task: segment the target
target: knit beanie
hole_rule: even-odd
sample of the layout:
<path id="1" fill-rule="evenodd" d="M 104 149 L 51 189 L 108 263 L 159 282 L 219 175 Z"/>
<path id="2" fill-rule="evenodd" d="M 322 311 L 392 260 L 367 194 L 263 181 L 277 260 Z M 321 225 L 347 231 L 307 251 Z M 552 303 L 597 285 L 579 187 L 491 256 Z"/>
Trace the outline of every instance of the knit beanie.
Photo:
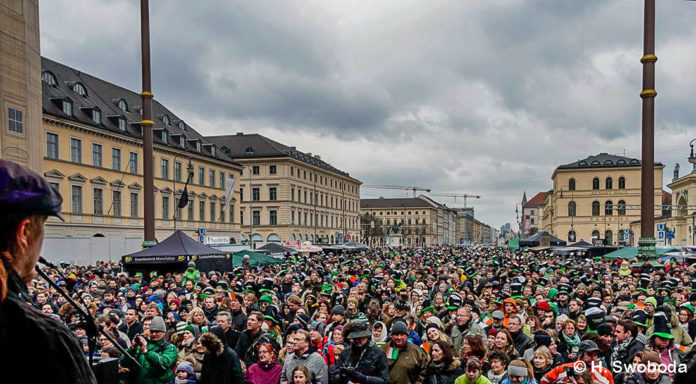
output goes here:
<path id="1" fill-rule="evenodd" d="M 183 361 L 177 366 L 176 371 L 178 372 L 180 371 L 188 373 L 189 375 L 193 375 L 194 373 L 194 368 L 192 364 L 188 361 Z"/>
<path id="2" fill-rule="evenodd" d="M 508 369 L 508 376 L 526 377 L 528 376 L 528 372 L 526 364 L 523 362 L 518 360 L 514 360 L 509 364 Z"/>

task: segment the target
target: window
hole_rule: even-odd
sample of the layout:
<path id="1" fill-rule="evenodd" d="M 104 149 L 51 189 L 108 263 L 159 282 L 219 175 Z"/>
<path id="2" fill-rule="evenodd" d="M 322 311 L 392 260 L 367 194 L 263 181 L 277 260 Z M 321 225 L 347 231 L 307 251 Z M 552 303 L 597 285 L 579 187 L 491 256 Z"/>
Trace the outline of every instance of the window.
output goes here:
<path id="1" fill-rule="evenodd" d="M 174 180 L 177 181 L 181 181 L 181 163 L 179 162 L 174 162 Z"/>
<path id="2" fill-rule="evenodd" d="M 594 230 L 592 233 L 592 238 L 595 239 L 599 239 L 599 232 L 598 230 Z"/>
<path id="3" fill-rule="evenodd" d="M 291 188 L 291 201 L 295 201 L 295 192 L 294 188 Z"/>
<path id="4" fill-rule="evenodd" d="M 170 118 L 166 114 L 162 116 L 162 120 L 164 124 L 169 125 L 170 123 Z"/>
<path id="5" fill-rule="evenodd" d="M 276 174 L 277 172 L 277 170 L 276 165 L 270 165 L 269 168 L 269 173 L 272 174 Z"/>
<path id="6" fill-rule="evenodd" d="M 303 172 L 303 179 L 306 180 L 307 178 L 307 173 L 305 169 Z"/>
<path id="7" fill-rule="evenodd" d="M 605 181 L 605 189 L 609 190 L 612 189 L 613 189 L 613 179 L 610 177 L 608 177 Z"/>
<path id="8" fill-rule="evenodd" d="M 243 202 L 244 200 L 244 188 L 240 188 L 240 201 Z"/>
<path id="9" fill-rule="evenodd" d="M 255 201 L 259 201 L 260 199 L 260 193 L 259 188 L 252 188 L 252 200 Z"/>
<path id="10" fill-rule="evenodd" d="M 576 232 L 574 231 L 569 231 L 568 234 L 568 241 L 571 242 L 575 242 L 576 240 Z"/>
<path id="11" fill-rule="evenodd" d="M 621 189 L 625 189 L 626 187 L 625 183 L 625 179 L 623 176 L 619 178 L 618 183 L 618 188 Z"/>
<path id="12" fill-rule="evenodd" d="M 292 165 L 290 168 L 290 175 L 293 176 L 294 176 L 294 168 Z"/>
<path id="13" fill-rule="evenodd" d="M 77 214 L 82 214 L 82 187 L 80 186 L 72 186 L 72 213 Z"/>
<path id="14" fill-rule="evenodd" d="M 576 189 L 576 184 L 575 179 L 571 178 L 569 181 L 568 185 L 568 189 L 571 191 L 575 191 Z"/>
<path id="15" fill-rule="evenodd" d="M 83 97 L 86 97 L 87 93 L 85 88 L 83 84 L 79 83 L 75 83 L 73 86 L 73 91 L 79 95 Z"/>
<path id="16" fill-rule="evenodd" d="M 609 200 L 605 202 L 605 215 L 609 215 L 608 216 L 613 214 L 613 202 Z"/>
<path id="17" fill-rule="evenodd" d="M 94 123 L 98 125 L 101 124 L 101 111 L 97 109 L 92 109 L 92 119 Z"/>
<path id="18" fill-rule="evenodd" d="M 130 152 L 130 156 L 129 163 L 130 173 L 135 174 L 139 173 L 138 172 L 138 154 L 135 152 Z"/>
<path id="19" fill-rule="evenodd" d="M 118 171 L 122 170 L 121 169 L 121 150 L 118 148 L 112 148 L 112 169 Z"/>
<path id="20" fill-rule="evenodd" d="M 166 159 L 161 159 L 161 177 L 164 179 L 168 179 L 168 160 Z"/>
<path id="21" fill-rule="evenodd" d="M 118 108 L 123 111 L 128 111 L 128 107 L 126 102 L 124 99 L 120 99 L 118 102 Z"/>
<path id="22" fill-rule="evenodd" d="M 228 209 L 229 209 L 229 219 L 230 223 L 234 223 L 234 205 L 232 204 L 231 203 Z"/>
<path id="23" fill-rule="evenodd" d="M 291 211 L 291 224 L 295 224 L 295 211 L 293 211 L 295 210 Z"/>
<path id="24" fill-rule="evenodd" d="M 102 146 L 99 144 L 93 143 L 92 149 L 93 166 L 98 167 L 102 167 Z"/>
<path id="25" fill-rule="evenodd" d="M 213 170 L 209 170 L 209 179 L 210 187 L 215 187 L 215 171 Z"/>
<path id="26" fill-rule="evenodd" d="M 275 210 L 270 210 L 269 213 L 269 225 L 277 225 L 277 211 Z"/>
<path id="27" fill-rule="evenodd" d="M 46 156 L 51 159 L 59 159 L 59 152 L 58 135 L 53 133 L 46 133 Z"/>
<path id="28" fill-rule="evenodd" d="M 276 187 L 273 187 L 269 188 L 269 200 L 274 201 L 278 200 L 277 199 L 277 191 Z"/>
<path id="29" fill-rule="evenodd" d="M 185 131 L 186 130 L 186 126 L 184 122 L 183 121 L 179 121 L 178 126 L 180 129 Z"/>
<path id="30" fill-rule="evenodd" d="M 240 225 L 244 225 L 244 211 L 241 211 L 240 209 Z"/>
<path id="31" fill-rule="evenodd" d="M 63 100 L 62 105 L 62 112 L 68 116 L 72 116 L 72 102 L 68 100 Z"/>
<path id="32" fill-rule="evenodd" d="M 605 239 L 605 244 L 608 245 L 613 244 L 613 232 L 610 230 L 606 230 L 605 233 L 604 237 Z"/>
<path id="33" fill-rule="evenodd" d="M 118 217 L 122 216 L 121 215 L 121 192 L 119 191 L 114 191 L 112 192 L 113 204 L 113 216 Z"/>
<path id="34" fill-rule="evenodd" d="M 204 181 L 205 175 L 205 171 L 204 167 L 199 167 L 199 185 L 203 186 L 204 184 L 205 186 L 205 179 Z"/>
<path id="35" fill-rule="evenodd" d="M 130 194 L 130 217 L 133 218 L 137 218 L 138 216 L 138 193 L 133 192 L 131 193 Z"/>
<path id="36" fill-rule="evenodd" d="M 168 144 L 169 139 L 168 132 L 165 130 L 163 130 L 161 136 L 162 141 L 164 144 Z"/>
<path id="37" fill-rule="evenodd" d="M 121 117 L 119 118 L 118 119 L 118 126 L 120 131 L 124 132 L 127 130 L 127 126 L 126 119 L 122 117 Z"/>
<path id="38" fill-rule="evenodd" d="M 253 211 L 253 217 L 252 219 L 253 225 L 260 225 L 260 211 L 256 210 L 257 211 Z"/>
<path id="39" fill-rule="evenodd" d="M 56 84 L 56 79 L 54 75 L 50 72 L 46 71 L 44 71 L 41 77 L 43 82 L 50 86 L 55 86 Z"/>
<path id="40" fill-rule="evenodd" d="M 167 196 L 162 196 L 162 219 L 166 219 L 165 220 L 169 218 L 169 197 Z"/>
<path id="41" fill-rule="evenodd" d="M 73 138 L 71 138 L 71 161 L 77 163 L 81 163 L 81 140 Z"/>
<path id="42" fill-rule="evenodd" d="M 14 133 L 21 134 L 23 133 L 23 120 L 22 111 L 11 107 L 8 107 L 8 125 L 9 131 Z"/>
<path id="43" fill-rule="evenodd" d="M 211 146 L 211 154 L 212 156 L 216 156 L 216 148 L 215 146 Z"/>
<path id="44" fill-rule="evenodd" d="M 618 215 L 622 216 L 626 215 L 626 203 L 624 200 L 620 200 L 618 203 L 617 212 Z"/>
<path id="45" fill-rule="evenodd" d="M 225 176 L 224 172 L 219 172 L 220 189 L 221 188 L 225 188 Z"/>
<path id="46" fill-rule="evenodd" d="M 94 215 L 98 215 L 99 216 L 103 215 L 103 190 L 96 187 L 93 191 L 93 211 Z"/>
<path id="47" fill-rule="evenodd" d="M 260 174 L 260 170 L 259 166 L 254 166 L 253 165 L 252 170 L 253 175 L 258 175 Z"/>
<path id="48" fill-rule="evenodd" d="M 194 221 L 194 204 L 192 200 L 190 200 L 187 206 L 188 214 L 187 212 L 188 216 L 187 217 L 189 221 Z"/>
<path id="49" fill-rule="evenodd" d="M 599 180 L 598 178 L 594 178 L 592 184 L 592 189 L 595 190 L 599 190 Z"/>
<path id="50" fill-rule="evenodd" d="M 204 201 L 200 201 L 199 204 L 199 221 L 205 221 L 205 203 Z"/>
<path id="51" fill-rule="evenodd" d="M 592 206 L 592 216 L 599 216 L 600 214 L 600 203 L 597 201 L 593 201 Z"/>
<path id="52" fill-rule="evenodd" d="M 303 200 L 306 204 L 307 202 L 307 192 L 305 189 L 304 194 L 304 200 Z"/>
<path id="53" fill-rule="evenodd" d="M 174 202 L 175 214 L 175 220 L 181 220 L 182 218 L 182 211 L 180 207 L 179 206 L 181 198 L 175 198 Z"/>
<path id="54" fill-rule="evenodd" d="M 179 145 L 181 148 L 185 148 L 186 146 L 186 139 L 183 135 L 179 137 Z"/>
<path id="55" fill-rule="evenodd" d="M 215 207 L 216 206 L 215 202 L 210 201 L 210 221 L 215 221 L 216 212 Z"/>

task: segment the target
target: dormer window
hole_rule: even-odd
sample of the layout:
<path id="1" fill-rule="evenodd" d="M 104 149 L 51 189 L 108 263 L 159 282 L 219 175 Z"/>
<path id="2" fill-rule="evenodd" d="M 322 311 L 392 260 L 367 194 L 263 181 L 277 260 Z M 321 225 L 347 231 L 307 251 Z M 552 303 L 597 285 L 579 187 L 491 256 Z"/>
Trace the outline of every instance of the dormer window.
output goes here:
<path id="1" fill-rule="evenodd" d="M 165 129 L 164 131 L 163 129 L 161 139 L 162 137 L 162 142 L 166 144 L 168 143 L 168 133 Z"/>
<path id="2" fill-rule="evenodd" d="M 182 121 L 181 120 L 178 124 L 178 126 L 180 129 L 185 131 L 186 130 L 186 126 L 184 122 Z"/>
<path id="3" fill-rule="evenodd" d="M 196 149 L 199 153 L 201 150 L 201 143 L 200 141 L 196 141 Z"/>
<path id="4" fill-rule="evenodd" d="M 118 124 L 119 128 L 120 131 L 125 132 L 127 126 L 126 119 L 122 117 L 121 116 L 118 120 Z"/>
<path id="5" fill-rule="evenodd" d="M 95 108 L 93 109 L 92 110 L 92 121 L 96 124 L 101 124 L 101 112 L 99 109 Z"/>
<path id="6" fill-rule="evenodd" d="M 79 95 L 83 97 L 86 97 L 87 95 L 86 89 L 82 83 L 75 83 L 73 86 L 73 91 Z"/>
<path id="7" fill-rule="evenodd" d="M 181 148 L 185 148 L 186 146 L 186 139 L 183 135 L 179 137 L 179 145 Z"/>
<path id="8" fill-rule="evenodd" d="M 168 114 L 167 116 L 166 114 L 162 116 L 162 120 L 164 123 L 164 124 L 168 125 L 170 124 L 170 120 L 168 116 Z"/>
<path id="9" fill-rule="evenodd" d="M 73 115 L 72 110 L 72 102 L 68 100 L 63 100 L 62 103 L 62 110 L 66 115 L 71 116 Z"/>
<path id="10" fill-rule="evenodd" d="M 128 107 L 126 102 L 124 99 L 120 99 L 118 102 L 118 108 L 123 111 L 127 111 L 128 109 Z"/>
<path id="11" fill-rule="evenodd" d="M 46 83 L 47 85 L 52 86 L 56 86 L 56 79 L 54 75 L 50 72 L 48 71 L 44 71 L 42 74 L 42 81 Z"/>
<path id="12" fill-rule="evenodd" d="M 213 146 L 211 148 L 211 154 L 212 156 L 216 156 L 216 148 L 217 147 Z"/>

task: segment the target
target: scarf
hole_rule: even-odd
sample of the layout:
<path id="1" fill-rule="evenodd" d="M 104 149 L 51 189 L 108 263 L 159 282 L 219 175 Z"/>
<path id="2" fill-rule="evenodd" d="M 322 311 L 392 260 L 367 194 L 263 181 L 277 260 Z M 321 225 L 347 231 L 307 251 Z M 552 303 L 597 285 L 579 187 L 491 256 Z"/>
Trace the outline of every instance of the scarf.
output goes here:
<path id="1" fill-rule="evenodd" d="M 629 346 L 634 339 L 633 337 L 630 337 L 618 343 L 617 343 L 612 352 L 611 357 L 611 362 L 618 361 L 622 360 L 622 355 L 623 357 L 626 353 Z"/>
<path id="2" fill-rule="evenodd" d="M 568 337 L 565 333 L 566 332 L 561 332 L 566 343 L 570 347 L 570 351 L 571 353 L 576 352 L 579 348 L 580 343 L 581 341 L 577 333 L 578 332 L 574 333 L 573 338 Z"/>

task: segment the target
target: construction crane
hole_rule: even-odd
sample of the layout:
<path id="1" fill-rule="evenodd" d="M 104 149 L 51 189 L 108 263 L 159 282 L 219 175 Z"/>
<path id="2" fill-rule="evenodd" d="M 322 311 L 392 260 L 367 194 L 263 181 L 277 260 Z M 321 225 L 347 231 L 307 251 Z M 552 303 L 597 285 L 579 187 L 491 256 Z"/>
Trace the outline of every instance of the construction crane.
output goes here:
<path id="1" fill-rule="evenodd" d="M 380 189 L 392 189 L 401 190 L 412 191 L 414 197 L 416 197 L 416 191 L 423 191 L 429 193 L 431 190 L 428 188 L 424 188 L 412 186 L 385 185 L 362 185 L 361 188 Z"/>
<path id="2" fill-rule="evenodd" d="M 465 194 L 449 193 L 430 193 L 430 196 L 432 196 L 453 197 L 455 202 L 458 197 L 463 198 L 464 206 L 465 209 L 467 206 L 467 198 L 473 198 L 478 199 L 482 196 L 478 195 Z"/>

